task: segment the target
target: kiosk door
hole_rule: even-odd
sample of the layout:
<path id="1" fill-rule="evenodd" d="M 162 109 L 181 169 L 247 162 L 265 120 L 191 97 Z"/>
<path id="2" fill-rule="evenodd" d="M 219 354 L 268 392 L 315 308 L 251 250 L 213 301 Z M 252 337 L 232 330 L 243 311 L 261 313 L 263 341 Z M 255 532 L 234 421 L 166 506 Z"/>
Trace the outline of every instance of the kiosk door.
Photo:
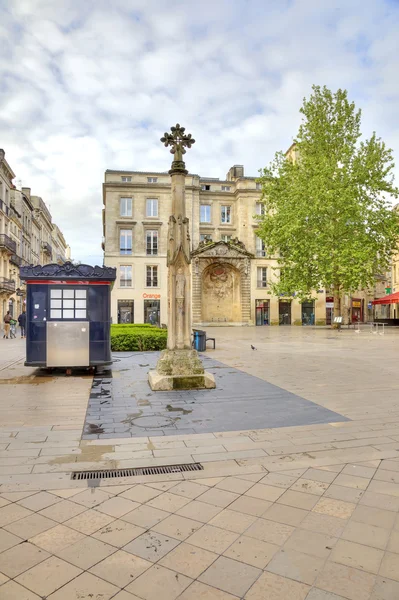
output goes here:
<path id="1" fill-rule="evenodd" d="M 87 367 L 90 365 L 89 351 L 89 322 L 80 321 L 78 322 L 63 322 L 47 321 L 47 354 L 46 363 L 48 367 L 74 367 L 78 366 Z"/>

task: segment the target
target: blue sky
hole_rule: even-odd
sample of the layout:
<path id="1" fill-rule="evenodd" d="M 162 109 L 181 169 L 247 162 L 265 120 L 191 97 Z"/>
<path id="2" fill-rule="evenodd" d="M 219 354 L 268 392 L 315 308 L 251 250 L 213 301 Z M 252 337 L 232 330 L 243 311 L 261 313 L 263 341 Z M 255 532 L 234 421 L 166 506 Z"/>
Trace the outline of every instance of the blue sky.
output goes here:
<path id="1" fill-rule="evenodd" d="M 244 164 L 247 175 L 254 175 L 272 159 L 275 151 L 287 149 L 298 129 L 302 99 L 310 94 L 312 84 L 348 88 L 349 96 L 363 112 L 362 129 L 366 137 L 374 130 L 393 148 L 397 161 L 399 150 L 399 68 L 397 33 L 399 26 L 399 2 L 391 0 L 337 0 L 330 3 L 311 0 L 99 0 L 0 0 L 0 144 L 19 181 L 45 200 L 71 246 L 73 258 L 87 263 L 102 262 L 101 237 L 102 182 L 105 168 L 166 171 L 171 158 L 159 140 L 164 131 L 179 120 L 198 141 L 187 156 L 187 165 L 191 172 L 223 178 L 232 164 Z"/>

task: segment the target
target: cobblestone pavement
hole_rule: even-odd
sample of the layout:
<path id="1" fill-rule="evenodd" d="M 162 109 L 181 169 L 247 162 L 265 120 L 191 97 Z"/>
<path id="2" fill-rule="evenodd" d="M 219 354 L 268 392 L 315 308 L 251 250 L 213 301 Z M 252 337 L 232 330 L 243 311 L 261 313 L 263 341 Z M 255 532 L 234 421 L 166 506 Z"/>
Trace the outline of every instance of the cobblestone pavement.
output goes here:
<path id="1" fill-rule="evenodd" d="M 266 428 L 346 421 L 344 417 L 259 378 L 222 363 L 206 356 L 202 358 L 205 369 L 215 375 L 217 389 L 167 392 L 152 392 L 148 383 L 148 370 L 156 367 L 159 352 L 149 352 L 144 354 L 120 353 L 110 372 L 101 377 L 94 377 L 85 423 L 83 439 L 155 436 L 241 430 L 253 428 Z"/>
<path id="2" fill-rule="evenodd" d="M 23 367 L 18 360 L 18 345 L 11 348 L 0 341 L 0 413 L 0 600 L 66 599 L 117 600 L 238 600 L 399 600 L 399 399 L 397 374 L 399 332 L 391 331 L 384 336 L 294 328 L 244 328 L 239 330 L 216 328 L 217 350 L 206 355 L 258 378 L 350 420 L 296 426 L 267 428 L 107 439 L 81 439 L 92 381 L 88 374 L 48 376 Z M 70 480 L 71 470 L 152 466 L 201 461 L 204 471 L 87 482 Z"/>

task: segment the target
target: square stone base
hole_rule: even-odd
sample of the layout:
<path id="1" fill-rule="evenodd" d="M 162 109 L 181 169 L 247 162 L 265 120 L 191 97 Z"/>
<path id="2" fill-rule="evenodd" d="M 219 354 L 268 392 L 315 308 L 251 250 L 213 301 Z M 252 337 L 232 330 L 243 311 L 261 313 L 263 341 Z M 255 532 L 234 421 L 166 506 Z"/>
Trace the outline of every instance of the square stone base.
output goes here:
<path id="1" fill-rule="evenodd" d="M 164 375 L 155 370 L 150 370 L 148 376 L 149 385 L 153 391 L 164 391 L 194 389 L 212 389 L 216 387 L 214 376 L 210 373 L 204 371 L 204 374 L 188 375 Z"/>

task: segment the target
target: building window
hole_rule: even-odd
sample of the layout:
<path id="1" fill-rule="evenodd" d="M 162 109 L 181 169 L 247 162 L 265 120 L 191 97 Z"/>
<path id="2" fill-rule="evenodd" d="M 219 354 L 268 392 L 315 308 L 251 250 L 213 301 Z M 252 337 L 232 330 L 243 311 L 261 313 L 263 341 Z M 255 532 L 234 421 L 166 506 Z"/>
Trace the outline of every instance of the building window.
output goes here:
<path id="1" fill-rule="evenodd" d="M 146 202 L 146 216 L 149 217 L 158 217 L 158 200 L 156 199 L 147 199 Z"/>
<path id="2" fill-rule="evenodd" d="M 146 254 L 149 255 L 157 255 L 158 253 L 158 231 L 156 230 L 147 230 L 146 233 Z"/>
<path id="3" fill-rule="evenodd" d="M 132 177 L 130 176 L 122 176 L 121 178 L 122 182 L 130 182 L 132 181 Z"/>
<path id="4" fill-rule="evenodd" d="M 87 293 L 85 289 L 66 289 L 50 289 L 50 319 L 61 319 L 78 320 L 87 318 Z"/>
<path id="5" fill-rule="evenodd" d="M 230 242 L 232 237 L 233 236 L 229 235 L 224 234 L 222 235 L 221 236 L 221 240 L 225 242 Z"/>
<path id="6" fill-rule="evenodd" d="M 222 184 L 221 189 L 221 191 L 225 192 L 229 192 L 231 191 L 231 187 L 229 186 L 223 186 Z"/>
<path id="7" fill-rule="evenodd" d="M 211 221 L 211 206 L 209 205 L 200 205 L 200 222 L 203 223 L 210 223 Z"/>
<path id="8" fill-rule="evenodd" d="M 221 223 L 231 223 L 231 206 L 227 205 L 223 205 L 225 206 L 221 206 Z"/>
<path id="9" fill-rule="evenodd" d="M 201 242 L 206 241 L 212 241 L 212 237 L 211 234 L 200 234 L 200 240 Z"/>
<path id="10" fill-rule="evenodd" d="M 121 265 L 120 268 L 120 286 L 123 287 L 132 287 L 132 266 L 130 265 Z"/>
<path id="11" fill-rule="evenodd" d="M 118 300 L 118 322 L 123 324 L 128 323 L 134 323 L 134 300 Z"/>
<path id="12" fill-rule="evenodd" d="M 204 184 L 202 185 L 201 186 L 201 190 L 204 191 L 210 191 L 211 187 L 210 185 Z"/>
<path id="13" fill-rule="evenodd" d="M 259 257 L 265 257 L 266 255 L 266 249 L 264 240 L 258 237 L 256 237 L 256 256 Z"/>
<path id="14" fill-rule="evenodd" d="M 131 217 L 132 215 L 132 198 L 128 198 L 123 197 L 125 198 L 120 198 L 120 216 L 125 217 Z"/>
<path id="15" fill-rule="evenodd" d="M 262 184 L 259 182 L 256 183 L 256 188 L 257 190 L 261 190 L 262 188 Z"/>
<path id="16" fill-rule="evenodd" d="M 144 323 L 149 323 L 152 325 L 160 326 L 160 300 L 144 300 Z"/>
<path id="17" fill-rule="evenodd" d="M 120 231 L 120 254 L 123 255 L 131 255 L 132 253 L 132 230 L 128 230 L 122 229 Z"/>
<path id="18" fill-rule="evenodd" d="M 256 215 L 259 216 L 263 216 L 265 213 L 265 207 L 264 203 L 260 202 L 257 202 L 256 205 Z"/>
<path id="19" fill-rule="evenodd" d="M 147 177 L 147 183 L 157 183 L 158 179 L 157 177 Z"/>
<path id="20" fill-rule="evenodd" d="M 258 267 L 257 270 L 257 287 L 260 288 L 266 288 L 267 286 L 267 268 L 265 267 Z"/>
<path id="21" fill-rule="evenodd" d="M 158 266 L 147 266 L 146 269 L 146 286 L 149 287 L 158 287 Z"/>

